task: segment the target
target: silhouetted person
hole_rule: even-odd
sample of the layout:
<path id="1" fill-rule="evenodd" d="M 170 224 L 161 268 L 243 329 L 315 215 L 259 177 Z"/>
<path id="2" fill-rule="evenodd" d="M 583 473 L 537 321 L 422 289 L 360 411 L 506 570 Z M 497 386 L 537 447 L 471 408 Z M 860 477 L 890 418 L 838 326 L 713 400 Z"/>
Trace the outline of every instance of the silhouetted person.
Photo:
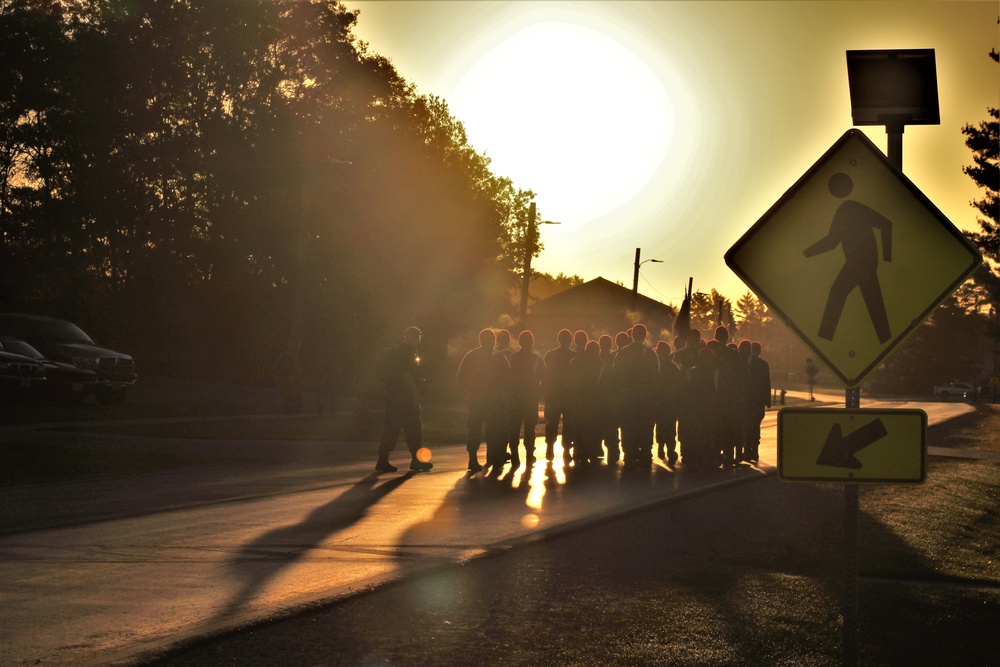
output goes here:
<path id="1" fill-rule="evenodd" d="M 652 448 L 655 419 L 655 387 L 659 372 L 659 363 L 655 352 L 645 344 L 647 331 L 643 324 L 636 324 L 631 330 L 632 343 L 619 350 L 615 363 L 615 369 L 619 374 L 623 395 L 622 439 L 625 467 L 632 468 L 651 465 L 652 460 Z"/>
<path id="2" fill-rule="evenodd" d="M 700 349 L 697 357 L 692 362 L 686 373 L 686 381 L 681 403 L 683 417 L 679 424 L 679 434 L 682 444 L 685 468 L 694 472 L 717 468 L 720 462 L 721 447 L 719 411 L 721 410 L 719 390 L 720 371 L 716 357 L 711 348 L 706 346 Z"/>
<path id="3" fill-rule="evenodd" d="M 749 385 L 747 399 L 747 418 L 745 434 L 746 460 L 755 463 L 759 462 L 759 446 L 761 435 L 761 423 L 766 413 L 767 408 L 771 407 L 771 398 L 772 394 L 769 364 L 761 358 L 761 346 L 759 342 L 753 341 L 748 344 L 750 349 L 749 354 L 748 369 Z M 740 350 L 744 354 L 744 344 L 748 341 L 741 341 Z"/>
<path id="4" fill-rule="evenodd" d="M 700 351 L 705 348 L 705 342 L 702 337 L 701 331 L 695 328 L 691 328 L 683 331 L 678 338 L 679 346 L 672 356 L 672 360 L 680 370 L 685 386 L 689 383 L 691 370 L 698 365 Z M 685 451 L 686 442 L 682 434 L 684 432 L 683 423 L 688 417 L 688 410 L 680 409 L 678 415 L 678 439 L 680 443 L 680 454 L 682 459 L 687 460 L 687 455 Z"/>
<path id="5" fill-rule="evenodd" d="M 680 369 L 673 363 L 670 345 L 665 341 L 660 340 L 654 349 L 659 359 L 660 369 L 656 392 L 657 402 L 655 432 L 658 457 L 662 460 L 666 458 L 670 466 L 676 465 L 678 457 L 676 443 L 678 411 L 678 402 L 683 379 Z"/>
<path id="6" fill-rule="evenodd" d="M 731 342 L 729 328 L 720 325 L 716 328 L 715 339 L 721 344 L 722 349 L 714 349 L 720 367 L 724 368 L 725 386 L 720 388 L 725 398 L 722 408 L 721 417 L 723 421 L 723 438 L 724 462 L 738 463 L 745 460 L 745 425 L 748 388 L 748 366 L 741 360 L 737 345 Z"/>
<path id="7" fill-rule="evenodd" d="M 603 408 L 607 415 L 608 422 L 605 426 L 607 432 L 604 437 L 604 441 L 607 452 L 607 465 L 616 465 L 622 458 L 622 449 L 621 430 L 625 412 L 625 404 L 626 398 L 623 386 L 621 368 L 615 368 L 615 362 L 620 351 L 625 347 L 631 344 L 632 340 L 628 333 L 623 331 L 618 333 L 614 339 L 614 348 L 610 352 L 610 357 L 606 358 L 599 384 Z"/>
<path id="8" fill-rule="evenodd" d="M 599 437 L 607 451 L 607 460 L 609 464 L 617 462 L 620 458 L 619 416 L 620 412 L 620 398 L 614 383 L 614 376 L 613 367 L 615 355 L 614 340 L 610 335 L 605 334 L 599 337 L 599 355 L 602 361 L 602 369 L 598 384 L 598 401 Z"/>
<path id="9" fill-rule="evenodd" d="M 466 391 L 468 406 L 467 424 L 468 428 L 467 450 L 469 457 L 468 471 L 475 473 L 484 469 L 478 461 L 478 451 L 485 434 L 487 450 L 486 466 L 493 468 L 492 472 L 499 473 L 505 462 L 504 452 L 506 448 L 504 421 L 509 369 L 506 359 L 495 351 L 496 334 L 487 327 L 479 333 L 479 346 L 466 353 L 460 364 L 457 375 L 458 384 Z"/>
<path id="10" fill-rule="evenodd" d="M 728 467 L 742 460 L 744 436 L 743 428 L 745 408 L 745 370 L 741 367 L 738 352 L 728 345 L 728 330 L 721 326 L 716 329 L 716 338 L 707 342 L 707 347 L 713 351 L 716 365 L 717 414 L 719 442 L 723 465 Z"/>
<path id="11" fill-rule="evenodd" d="M 518 452 L 518 435 L 523 427 L 523 439 L 525 451 L 525 459 L 529 465 L 535 459 L 534 450 L 537 424 L 539 420 L 538 411 L 541 392 L 541 381 L 545 361 L 533 350 L 534 339 L 531 331 L 526 330 L 521 332 L 518 338 L 519 349 L 510 357 L 510 366 L 512 390 L 513 442 L 511 453 L 512 466 L 517 467 L 520 463 Z"/>
<path id="12" fill-rule="evenodd" d="M 503 355 L 508 361 L 513 354 L 514 350 L 511 344 L 512 338 L 510 331 L 506 329 L 500 329 L 495 332 L 496 343 L 495 348 L 498 353 Z"/>
<path id="13" fill-rule="evenodd" d="M 551 462 L 554 457 L 554 444 L 558 436 L 560 420 L 564 418 L 567 401 L 567 371 L 569 363 L 575 354 L 570 347 L 574 335 L 567 329 L 561 329 L 557 335 L 558 347 L 547 352 L 544 357 L 544 369 L 542 383 L 544 406 L 546 453 L 546 459 Z"/>
<path id="14" fill-rule="evenodd" d="M 570 458 L 573 452 L 576 438 L 576 429 L 575 416 L 580 415 L 580 410 L 569 404 L 567 404 L 563 418 L 562 439 L 564 458 Z M 586 347 L 589 342 L 589 334 L 583 330 L 576 330 L 573 335 L 573 341 L 572 350 L 574 357 L 584 354 Z M 570 395 L 568 400 L 572 401 L 576 396 Z"/>
<path id="15" fill-rule="evenodd" d="M 882 244 L 882 260 L 891 262 L 892 222 L 858 201 L 846 200 L 840 205 L 835 214 L 828 235 L 802 252 L 807 258 L 833 250 L 839 245 L 843 248 L 845 264 L 832 284 L 818 335 L 832 341 L 849 294 L 856 288 L 860 290 L 879 341 L 884 344 L 891 335 L 878 275 L 879 258 L 874 229 L 879 231 Z M 837 173 L 832 176 L 828 184 L 829 191 L 837 198 L 846 198 L 853 189 L 853 182 L 847 174 Z"/>
<path id="16" fill-rule="evenodd" d="M 517 454 L 518 441 L 520 430 L 519 424 L 514 423 L 513 399 L 512 388 L 509 382 L 506 388 L 508 393 L 504 400 L 505 412 L 503 419 L 505 432 L 505 458 L 508 458 L 507 450 L 511 459 Z M 496 352 L 504 357 L 509 364 L 514 351 L 511 342 L 512 338 L 509 329 L 498 329 L 496 333 Z"/>
<path id="17" fill-rule="evenodd" d="M 807 377 L 809 394 L 809 400 L 811 401 L 815 400 L 814 395 L 814 387 L 815 379 L 820 370 L 813 362 L 812 358 L 807 358 L 806 363 L 805 373 Z"/>
<path id="18" fill-rule="evenodd" d="M 693 328 L 688 330 L 679 337 L 677 348 L 671 358 L 681 371 L 685 373 L 698 364 L 699 351 L 705 345 L 700 330 Z"/>
<path id="19" fill-rule="evenodd" d="M 578 464 L 598 462 L 601 458 L 599 420 L 597 414 L 599 410 L 599 380 L 603 364 L 600 355 L 600 347 L 597 341 L 589 341 L 583 351 L 579 353 L 571 360 L 567 370 L 569 383 L 570 403 L 567 409 L 575 429 L 575 438 L 573 458 Z"/>
<path id="20" fill-rule="evenodd" d="M 375 468 L 377 472 L 394 472 L 398 469 L 390 463 L 388 458 L 395 446 L 401 430 L 411 454 L 410 470 L 427 471 L 433 467 L 432 463 L 419 461 L 416 454 L 422 445 L 421 392 L 424 379 L 418 354 L 418 347 L 422 338 L 422 331 L 416 327 L 408 327 L 403 333 L 402 343 L 384 351 L 379 361 L 378 372 L 383 388 L 383 399 L 385 411 L 384 427 Z"/>

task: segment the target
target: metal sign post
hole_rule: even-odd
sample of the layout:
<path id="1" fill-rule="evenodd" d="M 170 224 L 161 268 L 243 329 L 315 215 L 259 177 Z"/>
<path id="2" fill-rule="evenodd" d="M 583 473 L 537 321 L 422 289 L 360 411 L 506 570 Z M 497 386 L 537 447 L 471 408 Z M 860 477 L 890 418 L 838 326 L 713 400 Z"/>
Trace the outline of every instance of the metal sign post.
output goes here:
<path id="1" fill-rule="evenodd" d="M 920 484 L 926 479 L 926 446 L 927 414 L 921 409 L 860 409 L 859 389 L 846 389 L 845 408 L 784 408 L 778 412 L 778 478 L 787 482 L 843 482 L 844 489 L 844 572 L 842 605 L 844 664 L 853 665 L 857 654 L 858 619 L 859 487 L 863 484 Z"/>
<path id="2" fill-rule="evenodd" d="M 859 548 L 859 489 L 857 485 L 844 484 L 844 587 L 842 604 L 843 630 L 843 666 L 853 667 L 857 664 L 858 644 L 858 615 L 859 597 L 858 588 L 859 568 L 858 564 Z M 855 387 L 845 389 L 845 409 L 860 409 L 860 389 Z"/>
<path id="3" fill-rule="evenodd" d="M 902 174 L 902 136 L 906 124 L 940 124 L 934 49 L 900 51 L 847 51 L 847 58 L 853 121 L 855 125 L 884 125 L 887 133 L 887 156 L 891 165 Z M 845 488 L 845 584 L 843 608 L 844 628 L 844 664 L 853 667 L 857 661 L 858 553 L 859 490 L 857 486 L 848 484 Z M 860 408 L 860 391 L 856 388 L 847 388 L 844 405 L 847 409 Z"/>

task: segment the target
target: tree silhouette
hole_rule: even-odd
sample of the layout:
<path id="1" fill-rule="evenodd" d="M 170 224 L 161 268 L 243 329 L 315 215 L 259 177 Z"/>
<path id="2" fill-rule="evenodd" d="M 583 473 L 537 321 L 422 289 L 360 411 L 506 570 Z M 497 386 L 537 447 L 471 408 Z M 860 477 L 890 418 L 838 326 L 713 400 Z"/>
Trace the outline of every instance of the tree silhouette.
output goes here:
<path id="1" fill-rule="evenodd" d="M 974 164 L 962 169 L 984 192 L 983 197 L 971 203 L 983 216 L 979 221 L 982 232 L 970 235 L 986 256 L 995 261 L 1000 261 L 1000 109 L 991 106 L 986 110 L 991 120 L 981 122 L 978 126 L 968 124 L 963 127 L 962 132 L 966 138 L 966 145 L 973 153 Z M 989 55 L 995 61 L 1000 62 L 1000 55 L 996 50 L 992 50 Z"/>
<path id="2" fill-rule="evenodd" d="M 507 287 L 523 256 L 522 210 L 532 194 L 489 172 L 489 159 L 469 145 L 464 128 L 440 98 L 420 95 L 390 64 L 352 35 L 358 14 L 338 3 L 289 0 L 149 0 L 66 3 L 55 0 L 12 0 L 0 6 L 0 43 L 5 59 L 0 102 L 0 308 L 45 312 L 77 320 L 97 336 L 126 342 L 143 364 L 186 365 L 199 372 L 221 368 L 258 376 L 287 343 L 297 299 L 306 305 L 300 326 L 303 344 L 315 350 L 332 346 L 353 357 L 382 344 L 381 336 L 359 338 L 359 325 L 394 339 L 403 324 L 421 323 L 430 342 L 504 304 Z"/>
<path id="3" fill-rule="evenodd" d="M 970 203 L 983 216 L 978 218 L 980 232 L 967 234 L 990 262 L 984 262 L 973 277 L 978 289 L 985 291 L 992 304 L 992 317 L 987 329 L 995 340 L 1000 340 L 1000 326 L 997 322 L 997 312 L 1000 301 L 1000 276 L 995 269 L 995 263 L 1000 261 L 1000 108 L 988 107 L 987 112 L 990 119 L 975 126 L 968 124 L 962 128 L 966 145 L 973 152 L 973 164 L 962 169 L 984 192 L 982 198 Z M 996 62 L 1000 62 L 1000 54 L 994 49 L 988 55 Z"/>
<path id="4" fill-rule="evenodd" d="M 749 291 L 738 299 L 735 305 L 735 309 L 738 320 L 738 327 L 741 338 L 753 339 L 759 340 L 767 335 L 767 328 L 774 322 L 765 305 Z"/>

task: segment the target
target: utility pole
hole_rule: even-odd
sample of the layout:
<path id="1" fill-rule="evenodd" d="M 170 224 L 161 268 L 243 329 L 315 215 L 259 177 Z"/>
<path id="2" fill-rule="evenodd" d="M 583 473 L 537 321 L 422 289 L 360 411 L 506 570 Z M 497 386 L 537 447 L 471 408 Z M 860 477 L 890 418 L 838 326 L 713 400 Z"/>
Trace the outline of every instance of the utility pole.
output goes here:
<path id="1" fill-rule="evenodd" d="M 636 248 L 635 251 L 634 270 L 633 279 L 633 286 L 632 290 L 633 294 L 633 309 L 637 299 L 638 282 L 640 265 L 641 248 Z"/>
<path id="2" fill-rule="evenodd" d="M 548 220 L 536 221 L 537 213 L 535 202 L 531 202 L 529 207 L 527 229 L 524 242 L 523 272 L 522 277 L 520 306 L 519 313 L 521 327 L 525 330 L 527 322 L 527 307 L 531 274 L 531 262 L 536 246 L 535 240 L 537 225 L 542 224 L 558 225 L 562 223 Z"/>
<path id="3" fill-rule="evenodd" d="M 640 261 L 641 253 L 641 249 L 636 247 L 635 254 L 632 294 L 632 310 L 637 309 L 638 297 L 638 283 L 640 266 L 647 262 L 662 263 L 662 260 L 658 259 L 649 259 Z"/>
<path id="4" fill-rule="evenodd" d="M 533 255 L 534 245 L 534 238 L 536 226 L 536 203 L 532 201 L 529 207 L 527 229 L 524 241 L 524 253 L 521 292 L 519 315 L 521 328 L 526 328 L 527 321 L 526 320 L 528 297 L 531 274 L 531 260 Z"/>

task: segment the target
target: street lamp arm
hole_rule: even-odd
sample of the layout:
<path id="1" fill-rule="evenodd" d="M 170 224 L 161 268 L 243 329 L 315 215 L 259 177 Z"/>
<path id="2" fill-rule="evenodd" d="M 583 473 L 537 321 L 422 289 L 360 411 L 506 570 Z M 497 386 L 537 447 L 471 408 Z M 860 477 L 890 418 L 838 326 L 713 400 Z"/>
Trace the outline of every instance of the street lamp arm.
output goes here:
<path id="1" fill-rule="evenodd" d="M 647 262 L 662 263 L 664 260 L 654 259 L 650 259 L 640 260 L 641 252 L 641 248 L 636 248 L 634 265 L 633 282 L 632 290 L 633 300 L 633 310 L 636 307 L 638 294 L 638 282 L 640 267 Z"/>

